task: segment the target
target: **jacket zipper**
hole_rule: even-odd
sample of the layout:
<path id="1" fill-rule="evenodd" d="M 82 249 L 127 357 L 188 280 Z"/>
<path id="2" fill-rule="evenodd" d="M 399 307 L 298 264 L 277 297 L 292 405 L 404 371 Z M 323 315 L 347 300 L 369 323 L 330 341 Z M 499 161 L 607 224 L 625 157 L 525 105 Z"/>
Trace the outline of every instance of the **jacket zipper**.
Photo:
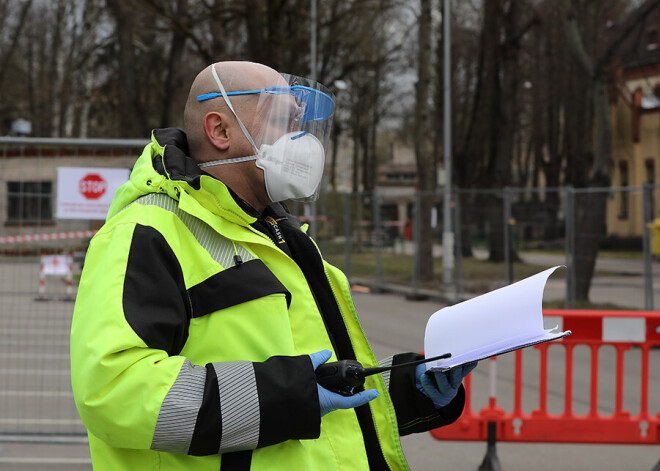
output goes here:
<path id="1" fill-rule="evenodd" d="M 324 263 L 324 269 L 325 275 L 331 288 L 335 300 L 339 299 L 333 282 Z M 381 433 L 374 419 L 374 426 L 378 440 L 379 444 L 382 449 L 381 438 Z M 409 466 L 405 457 L 401 451 L 398 453 L 402 459 L 405 466 L 409 471 Z M 390 462 L 387 455 L 383 453 L 384 458 L 390 468 L 391 469 L 395 469 Z M 345 320 L 345 315 L 339 301 L 336 302 L 341 313 Z M 365 336 L 364 330 L 358 321 L 358 326 L 363 337 L 366 339 L 366 334 Z M 351 330 L 347 328 L 347 331 L 352 344 L 354 344 L 353 337 L 351 334 Z M 399 441 L 399 450 L 401 450 L 400 439 Z M 317 250 L 320 252 L 317 245 Z M 393 409 L 391 412 L 395 413 Z M 344 319 L 344 323 L 346 322 Z M 396 419 L 395 424 L 396 426 Z"/>

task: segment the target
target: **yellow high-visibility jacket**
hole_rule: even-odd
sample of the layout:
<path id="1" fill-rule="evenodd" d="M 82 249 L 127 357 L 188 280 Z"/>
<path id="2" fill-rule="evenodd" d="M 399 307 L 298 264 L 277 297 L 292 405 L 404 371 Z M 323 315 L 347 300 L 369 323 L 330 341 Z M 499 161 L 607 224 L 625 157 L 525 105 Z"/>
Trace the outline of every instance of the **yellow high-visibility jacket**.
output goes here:
<path id="1" fill-rule="evenodd" d="M 246 208 L 224 184 L 201 170 L 187 154 L 185 135 L 178 129 L 157 129 L 133 169 L 130 180 L 118 190 L 105 224 L 90 243 L 78 291 L 71 333 L 71 371 L 75 402 L 88 433 L 94 470 L 103 470 L 396 470 L 407 469 L 398 435 L 434 428 L 454 421 L 463 410 L 463 389 L 449 406 L 436 411 L 429 399 L 415 389 L 414 367 L 368 377 L 365 388 L 379 388 L 381 395 L 365 407 L 331 412 L 321 419 L 316 382 L 309 354 L 326 348 L 333 351 L 333 359 L 356 359 L 366 366 L 378 366 L 360 326 L 344 274 L 324 261 L 313 242 L 280 204 L 270 207 L 291 250 L 306 255 L 296 261 L 257 225 L 260 216 Z M 416 358 L 416 354 L 401 354 L 388 360 L 398 364 Z"/>

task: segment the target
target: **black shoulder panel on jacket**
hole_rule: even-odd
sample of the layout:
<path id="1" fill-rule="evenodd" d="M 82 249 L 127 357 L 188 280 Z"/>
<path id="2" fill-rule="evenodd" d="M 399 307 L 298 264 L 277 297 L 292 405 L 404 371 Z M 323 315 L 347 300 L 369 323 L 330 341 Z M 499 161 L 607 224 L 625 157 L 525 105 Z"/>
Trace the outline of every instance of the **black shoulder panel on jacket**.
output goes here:
<path id="1" fill-rule="evenodd" d="M 137 224 L 134 231 L 127 264 L 123 293 L 123 305 L 125 318 L 131 327 L 149 347 L 165 350 L 169 355 L 178 355 L 187 340 L 191 308 L 180 265 L 174 253 L 163 236 L 152 227 L 144 226 Z"/>
<path id="2" fill-rule="evenodd" d="M 213 312 L 272 294 L 279 293 L 285 294 L 288 308 L 291 301 L 291 294 L 260 259 L 255 259 L 234 266 L 212 276 L 189 289 L 189 295 L 191 300 L 193 317 L 201 317 Z"/>

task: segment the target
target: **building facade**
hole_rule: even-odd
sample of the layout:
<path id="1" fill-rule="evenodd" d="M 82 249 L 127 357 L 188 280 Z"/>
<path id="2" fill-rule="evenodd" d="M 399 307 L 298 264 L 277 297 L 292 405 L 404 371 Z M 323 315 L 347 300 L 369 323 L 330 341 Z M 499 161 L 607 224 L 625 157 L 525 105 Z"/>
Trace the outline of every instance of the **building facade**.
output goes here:
<path id="1" fill-rule="evenodd" d="M 626 58 L 615 63 L 613 82 L 610 88 L 612 135 L 612 187 L 641 187 L 644 183 L 655 184 L 659 182 L 660 158 L 660 10 L 656 9 L 653 13 L 647 16 L 639 30 L 633 33 L 620 49 L 620 57 Z M 608 235 L 624 238 L 641 238 L 644 225 L 642 191 L 616 191 L 609 200 L 607 218 Z M 660 218 L 660 192 L 655 190 L 651 199 L 650 212 L 651 219 Z"/>

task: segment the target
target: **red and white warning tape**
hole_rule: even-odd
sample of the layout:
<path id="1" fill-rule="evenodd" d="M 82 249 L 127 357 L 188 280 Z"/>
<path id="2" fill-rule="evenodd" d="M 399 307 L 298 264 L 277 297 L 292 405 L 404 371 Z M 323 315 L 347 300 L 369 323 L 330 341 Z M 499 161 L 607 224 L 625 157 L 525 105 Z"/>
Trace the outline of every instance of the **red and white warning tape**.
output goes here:
<path id="1" fill-rule="evenodd" d="M 95 230 L 89 230 L 85 231 L 64 232 L 45 234 L 23 235 L 16 236 L 0 237 L 0 245 L 5 244 L 28 242 L 59 240 L 67 239 L 92 238 L 97 231 Z"/>

